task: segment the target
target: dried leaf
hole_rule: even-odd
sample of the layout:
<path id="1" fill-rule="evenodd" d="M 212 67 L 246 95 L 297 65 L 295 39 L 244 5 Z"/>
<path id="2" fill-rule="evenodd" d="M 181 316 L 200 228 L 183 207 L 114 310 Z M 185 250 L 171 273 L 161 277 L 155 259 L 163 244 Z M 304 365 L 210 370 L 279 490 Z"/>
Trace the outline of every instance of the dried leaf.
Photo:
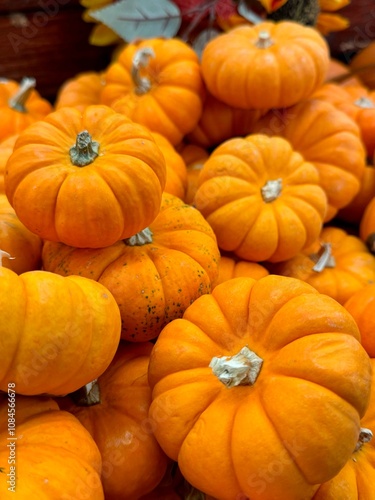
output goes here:
<path id="1" fill-rule="evenodd" d="M 97 20 L 110 28 L 120 36 L 125 41 L 130 42 L 136 39 L 144 39 L 160 37 L 171 38 L 177 34 L 181 24 L 181 13 L 178 7 L 170 0 L 147 0 L 147 2 L 141 2 L 138 0 L 122 0 L 98 10 L 91 12 L 91 16 Z"/>

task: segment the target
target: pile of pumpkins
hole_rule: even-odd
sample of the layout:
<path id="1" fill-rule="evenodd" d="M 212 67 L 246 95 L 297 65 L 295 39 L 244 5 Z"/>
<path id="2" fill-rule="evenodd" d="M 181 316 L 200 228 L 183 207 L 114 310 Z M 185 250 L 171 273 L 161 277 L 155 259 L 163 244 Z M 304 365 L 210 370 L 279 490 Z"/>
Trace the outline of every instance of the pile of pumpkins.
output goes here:
<path id="1" fill-rule="evenodd" d="M 0 311 L 0 497 L 76 500 L 175 500 L 183 498 L 215 500 L 375 500 L 375 389 L 372 372 L 375 366 L 375 178 L 375 92 L 354 75 L 337 81 L 331 78 L 348 74 L 346 66 L 331 59 L 327 42 L 315 29 L 288 21 L 265 21 L 255 26 L 238 26 L 208 42 L 200 59 L 190 46 L 178 38 L 139 40 L 122 47 L 105 71 L 82 73 L 63 84 L 53 105 L 38 94 L 34 78 L 0 82 Z"/>

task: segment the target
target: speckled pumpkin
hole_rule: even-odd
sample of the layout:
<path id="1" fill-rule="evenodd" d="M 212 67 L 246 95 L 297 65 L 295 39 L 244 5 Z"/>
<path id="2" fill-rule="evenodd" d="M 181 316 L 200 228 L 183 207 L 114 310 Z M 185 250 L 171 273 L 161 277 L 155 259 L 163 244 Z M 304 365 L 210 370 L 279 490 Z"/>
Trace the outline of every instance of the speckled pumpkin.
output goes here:
<path id="1" fill-rule="evenodd" d="M 97 280 L 111 291 L 120 308 L 122 320 L 122 338 L 131 341 L 143 341 L 155 338 L 169 321 L 182 316 L 183 312 L 197 297 L 211 292 L 211 283 L 216 279 L 220 255 L 213 230 L 205 220 L 198 210 L 186 204 L 177 197 L 164 193 L 160 213 L 148 227 L 133 237 L 101 249 L 76 249 L 59 243 L 45 242 L 42 255 L 44 268 L 55 273 L 66 275 L 76 274 Z"/>

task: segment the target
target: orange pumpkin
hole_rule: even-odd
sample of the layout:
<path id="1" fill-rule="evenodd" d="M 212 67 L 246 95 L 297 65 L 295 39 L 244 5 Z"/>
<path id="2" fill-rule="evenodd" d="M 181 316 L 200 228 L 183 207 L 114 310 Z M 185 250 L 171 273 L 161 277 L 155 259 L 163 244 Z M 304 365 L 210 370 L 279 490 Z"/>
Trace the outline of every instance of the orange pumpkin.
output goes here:
<path id="1" fill-rule="evenodd" d="M 300 279 L 315 287 L 321 293 L 327 294 L 343 304 L 356 292 L 371 283 L 375 282 L 375 258 L 368 250 L 363 242 L 357 236 L 349 234 L 342 229 L 333 226 L 324 228 L 318 240 L 309 247 L 290 260 L 276 264 L 270 268 L 272 272 L 282 275 Z"/>
<path id="2" fill-rule="evenodd" d="M 151 134 L 164 157 L 166 165 L 166 182 L 164 190 L 165 192 L 176 196 L 181 199 L 185 199 L 185 194 L 187 187 L 188 179 L 187 168 L 183 158 L 176 150 L 167 138 L 156 132 L 152 132 Z"/>
<path id="3" fill-rule="evenodd" d="M 224 500 L 247 497 L 253 500 L 294 500 L 312 497 L 319 485 L 335 476 L 348 460 L 357 442 L 361 418 L 367 409 L 371 384 L 371 365 L 367 354 L 360 343 L 357 325 L 351 315 L 335 301 L 302 281 L 273 275 L 256 280 L 249 278 L 234 278 L 216 287 L 213 292 L 196 300 L 185 312 L 183 318 L 174 320 L 164 328 L 157 340 L 151 355 L 149 367 L 149 382 L 152 389 L 152 399 L 149 416 L 155 424 L 155 436 L 168 456 L 177 461 L 184 477 L 194 486 L 205 493 Z"/>
<path id="4" fill-rule="evenodd" d="M 14 383 L 17 394 L 32 395 L 46 394 L 61 395 L 74 391 L 103 373 L 113 359 L 120 339 L 121 321 L 119 310 L 114 298 L 106 288 L 93 280 L 77 276 L 64 278 L 56 274 L 39 270 L 31 271 L 18 275 L 6 268 L 0 266 L 1 297 L 0 307 L 2 318 L 0 325 L 1 348 L 0 353 L 0 391 L 7 391 L 8 383 Z"/>
<path id="5" fill-rule="evenodd" d="M 100 104 L 100 96 L 104 83 L 103 77 L 100 73 L 91 71 L 81 73 L 65 81 L 58 91 L 55 103 L 55 110 L 65 106 L 72 106 L 82 111 L 86 107 L 90 105 Z"/>
<path id="6" fill-rule="evenodd" d="M 215 286 L 216 286 L 230 279 L 240 277 L 249 277 L 257 280 L 268 275 L 269 273 L 267 269 L 259 263 L 242 260 L 236 258 L 228 255 L 221 255 L 219 266 L 219 273 L 218 277 L 215 281 Z"/>
<path id="7" fill-rule="evenodd" d="M 58 401 L 60 408 L 71 412 L 89 432 L 97 444 L 102 457 L 102 482 L 106 500 L 133 500 L 153 490 L 163 478 L 169 461 L 153 435 L 152 422 L 148 420 L 148 411 L 151 401 L 151 391 L 148 384 L 147 373 L 149 358 L 153 345 L 149 342 L 130 345 L 120 344 L 115 357 L 108 368 L 99 378 L 80 390 Z"/>
<path id="8" fill-rule="evenodd" d="M 164 157 L 147 129 L 104 105 L 86 107 L 83 112 L 71 107 L 63 107 L 32 125 L 22 132 L 16 142 L 14 150 L 7 163 L 5 175 L 6 194 L 18 217 L 32 232 L 47 240 L 64 242 L 69 245 L 83 247 L 104 247 L 138 232 L 150 223 L 159 212 L 162 192 L 166 181 L 166 170 Z"/>
<path id="9" fill-rule="evenodd" d="M 59 243 L 45 242 L 42 256 L 44 269 L 63 275 L 78 275 L 97 280 L 113 294 L 120 308 L 122 320 L 122 337 L 129 341 L 141 342 L 155 338 L 166 323 L 181 316 L 190 303 L 203 294 L 210 293 L 212 283 L 217 277 L 220 254 L 213 231 L 198 210 L 186 204 L 177 197 L 164 193 L 160 212 L 150 226 L 133 237 L 101 249 L 76 249 Z"/>
<path id="10" fill-rule="evenodd" d="M 105 500 L 100 478 L 102 463 L 101 455 L 94 441 L 88 432 L 72 414 L 59 410 L 57 403 L 48 398 L 14 395 L 15 384 L 9 384 L 8 397 L 0 394 L 0 460 L 1 468 L 0 495 L 2 499 L 12 498 L 12 495 L 21 499 L 52 499 L 62 498 L 71 499 L 90 498 L 90 500 Z M 9 431 L 15 428 L 13 441 Z M 14 427 L 12 420 L 15 416 L 16 423 Z"/>
<path id="11" fill-rule="evenodd" d="M 369 40 L 369 44 L 363 49 L 358 51 L 356 55 L 352 58 L 349 64 L 350 69 L 355 72 L 360 79 L 368 88 L 375 89 L 375 41 Z"/>
<path id="12" fill-rule="evenodd" d="M 352 454 L 345 465 L 341 470 L 334 478 L 320 486 L 313 500 L 333 500 L 344 499 L 373 500 L 374 496 L 375 470 L 375 441 L 373 437 L 375 430 L 375 384 L 373 380 L 371 390 L 371 396 L 369 406 L 364 416 L 361 420 L 361 427 L 357 443 Z M 375 373 L 375 360 L 371 358 L 371 364 L 373 372 Z"/>
<path id="13" fill-rule="evenodd" d="M 2 262 L 3 267 L 13 270 L 15 273 L 20 274 L 25 272 L 39 269 L 41 265 L 42 241 L 38 236 L 27 229 L 20 221 L 5 195 L 0 193 L 0 249 L 8 253 L 12 259 L 5 258 Z"/>
<path id="14" fill-rule="evenodd" d="M 352 119 L 329 103 L 316 99 L 310 99 L 290 108 L 270 111 L 255 124 L 254 131 L 272 136 L 282 136 L 291 143 L 292 147 L 304 157 L 306 161 L 313 163 L 319 171 L 320 183 L 327 195 L 328 201 L 328 208 L 325 218 L 325 222 L 331 220 L 336 214 L 338 210 L 349 204 L 359 191 L 366 164 L 366 153 L 361 138 L 359 127 Z"/>
<path id="15" fill-rule="evenodd" d="M 375 195 L 370 201 L 366 207 L 362 216 L 359 227 L 359 235 L 362 240 L 368 247 L 371 252 L 375 254 Z"/>
<path id="16" fill-rule="evenodd" d="M 356 292 L 345 302 L 344 306 L 355 319 L 360 331 L 361 337 L 361 343 L 371 358 L 375 358 L 375 318 L 373 313 L 375 304 L 375 283 L 367 285 Z"/>
<path id="17" fill-rule="evenodd" d="M 140 40 L 129 44 L 121 51 L 117 58 L 107 69 L 104 75 L 105 83 L 101 96 L 101 102 L 111 106 L 117 111 L 126 115 L 136 122 L 145 125 L 151 130 L 165 136 L 173 145 L 177 145 L 185 135 L 195 127 L 201 115 L 204 87 L 201 75 L 199 60 L 195 51 L 183 41 L 176 38 L 170 39 L 154 39 Z"/>
<path id="18" fill-rule="evenodd" d="M 375 91 L 371 92 L 361 85 L 341 87 L 337 84 L 330 83 L 322 86 L 315 92 L 314 96 L 319 99 L 326 100 L 332 103 L 338 109 L 344 112 L 354 120 L 360 128 L 362 140 L 366 148 L 368 158 L 372 158 L 375 151 Z"/>
<path id="19" fill-rule="evenodd" d="M 4 178 L 6 164 L 13 150 L 15 142 L 19 134 L 15 134 L 0 142 L 0 194 L 5 193 Z"/>
<path id="20" fill-rule="evenodd" d="M 204 165 L 199 177 L 199 185 L 195 196 L 194 203 L 214 230 L 221 250 L 233 252 L 240 258 L 251 261 L 283 261 L 295 255 L 303 248 L 315 241 L 321 230 L 327 207 L 326 195 L 319 185 L 318 170 L 311 164 L 306 162 L 300 154 L 294 151 L 288 142 L 281 138 L 258 134 L 228 140 L 216 148 Z"/>
<path id="21" fill-rule="evenodd" d="M 213 95 L 207 93 L 203 106 L 202 114 L 198 123 L 191 133 L 187 134 L 187 140 L 191 143 L 206 148 L 211 148 L 218 145 L 228 139 L 239 136 L 244 136 L 251 133 L 254 125 L 258 120 L 267 111 L 235 108 L 214 97 Z"/>
<path id="22" fill-rule="evenodd" d="M 310 96 L 324 81 L 328 69 L 329 59 L 329 49 L 326 41 L 315 29 L 290 21 L 277 22 L 265 21 L 253 26 L 243 25 L 217 36 L 206 44 L 202 54 L 201 65 L 202 75 L 209 92 L 218 99 L 233 107 L 247 109 L 262 109 L 279 108 L 293 105 Z"/>
<path id="23" fill-rule="evenodd" d="M 43 118 L 53 110 L 52 106 L 47 100 L 43 99 L 35 89 L 36 82 L 34 78 L 26 78 L 19 83 L 13 80 L 8 80 L 4 79 L 0 80 L 0 113 L 1 117 L 0 128 L 0 141 L 1 141 L 12 135 L 16 134 L 27 128 L 30 124 Z"/>

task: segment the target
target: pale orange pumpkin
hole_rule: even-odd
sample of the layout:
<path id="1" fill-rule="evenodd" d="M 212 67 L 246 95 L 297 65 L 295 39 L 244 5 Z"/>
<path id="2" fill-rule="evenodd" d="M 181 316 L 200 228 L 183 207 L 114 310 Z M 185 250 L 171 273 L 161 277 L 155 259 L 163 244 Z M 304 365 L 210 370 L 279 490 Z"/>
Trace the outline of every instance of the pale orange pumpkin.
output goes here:
<path id="1" fill-rule="evenodd" d="M 62 84 L 58 91 L 55 102 L 55 110 L 65 106 L 71 106 L 81 110 L 90 105 L 100 104 L 100 96 L 104 83 L 101 73 L 90 71 L 86 72 L 80 73 L 74 77 L 67 80 Z"/>
<path id="2" fill-rule="evenodd" d="M 356 292 L 345 302 L 344 306 L 355 319 L 360 331 L 361 337 L 361 343 L 371 358 L 375 358 L 375 318 L 374 314 L 375 302 L 375 283 L 367 285 Z"/>
<path id="3" fill-rule="evenodd" d="M 216 148 L 204 164 L 198 179 L 199 184 L 193 203 L 201 212 L 213 229 L 221 250 L 232 252 L 242 259 L 258 262 L 269 260 L 274 262 L 288 259 L 295 255 L 303 248 L 311 244 L 320 234 L 327 207 L 327 198 L 319 183 L 318 170 L 310 163 L 306 162 L 302 156 L 293 150 L 289 142 L 279 137 L 269 137 L 259 133 L 242 138 L 229 139 Z"/>
<path id="4" fill-rule="evenodd" d="M 236 27 L 226 33 L 218 35 L 206 44 L 202 53 L 201 64 L 202 75 L 209 92 L 218 99 L 231 106 L 244 109 L 262 109 L 279 108 L 293 105 L 310 96 L 324 81 L 328 69 L 329 59 L 329 51 L 327 43 L 317 30 L 292 21 L 265 21 L 253 26 L 245 25 Z"/>
<path id="5" fill-rule="evenodd" d="M 0 194 L 5 193 L 4 178 L 6 164 L 11 154 L 12 154 L 15 142 L 19 134 L 15 134 L 11 136 L 0 142 Z"/>

